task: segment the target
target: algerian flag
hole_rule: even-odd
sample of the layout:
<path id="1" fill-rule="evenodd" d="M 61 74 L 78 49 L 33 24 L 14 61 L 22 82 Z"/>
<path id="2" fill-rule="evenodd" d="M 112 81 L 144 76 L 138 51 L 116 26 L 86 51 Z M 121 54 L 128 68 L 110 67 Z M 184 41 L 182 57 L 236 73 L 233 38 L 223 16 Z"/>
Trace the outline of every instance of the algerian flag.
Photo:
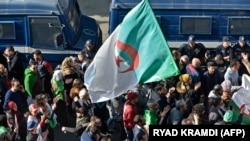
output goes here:
<path id="1" fill-rule="evenodd" d="M 179 74 L 179 70 L 173 58 L 168 45 L 159 26 L 152 10 L 149 4 L 148 0 L 142 0 L 139 4 L 130 11 L 124 18 L 122 22 L 104 43 L 98 51 L 93 61 L 87 69 L 85 73 L 84 80 L 86 86 L 88 90 L 93 103 L 105 101 L 119 96 L 128 90 L 135 87 L 138 84 L 159 81 L 169 77 L 174 76 Z"/>
<path id="2" fill-rule="evenodd" d="M 234 115 L 233 117 L 234 121 L 236 121 L 240 113 L 240 108 L 244 106 L 245 107 L 243 119 L 242 124 L 245 124 L 250 125 L 250 76 L 243 74 L 242 79 L 242 88 L 238 90 L 238 91 L 234 93 L 232 97 L 232 102 L 231 100 L 230 104 L 233 108 Z"/>

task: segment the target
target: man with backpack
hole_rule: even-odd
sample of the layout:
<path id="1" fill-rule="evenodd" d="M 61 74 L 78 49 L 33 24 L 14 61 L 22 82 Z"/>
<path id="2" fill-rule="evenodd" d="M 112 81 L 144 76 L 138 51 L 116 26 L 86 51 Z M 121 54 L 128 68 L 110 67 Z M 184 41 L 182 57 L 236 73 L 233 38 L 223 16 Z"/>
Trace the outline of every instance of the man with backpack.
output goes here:
<path id="1" fill-rule="evenodd" d="M 35 50 L 33 53 L 33 57 L 36 62 L 37 62 L 38 66 L 37 65 L 38 69 L 37 67 L 40 77 L 40 79 L 42 83 L 42 92 L 47 93 L 45 94 L 49 94 L 50 98 L 50 100 L 53 99 L 53 94 L 52 94 L 50 82 L 53 74 L 53 69 L 51 65 L 48 61 L 43 60 L 42 53 L 40 50 Z"/>

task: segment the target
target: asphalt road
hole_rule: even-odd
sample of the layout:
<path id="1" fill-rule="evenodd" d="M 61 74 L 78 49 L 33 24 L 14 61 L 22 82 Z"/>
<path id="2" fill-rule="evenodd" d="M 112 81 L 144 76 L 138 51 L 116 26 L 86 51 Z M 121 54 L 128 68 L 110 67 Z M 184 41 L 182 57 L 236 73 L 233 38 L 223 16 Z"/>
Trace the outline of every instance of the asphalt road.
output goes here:
<path id="1" fill-rule="evenodd" d="M 111 1 L 112 0 L 78 0 L 82 13 L 95 19 L 96 19 L 100 26 L 102 30 L 103 34 L 103 41 L 105 41 L 107 39 L 108 35 L 108 31 L 109 13 L 109 8 Z"/>

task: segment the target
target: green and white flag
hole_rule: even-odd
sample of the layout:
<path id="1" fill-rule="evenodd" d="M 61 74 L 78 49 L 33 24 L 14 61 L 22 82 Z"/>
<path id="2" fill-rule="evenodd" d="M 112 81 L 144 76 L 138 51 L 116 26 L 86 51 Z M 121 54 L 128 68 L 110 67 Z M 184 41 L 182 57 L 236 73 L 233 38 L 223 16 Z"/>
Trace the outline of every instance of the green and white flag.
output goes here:
<path id="1" fill-rule="evenodd" d="M 159 81 L 169 77 L 179 75 L 179 70 L 174 60 L 168 45 L 159 26 L 148 0 L 142 0 L 139 4 L 130 11 L 124 18 L 122 22 L 109 37 L 104 43 L 98 51 L 93 61 L 87 69 L 85 73 L 84 80 L 92 101 L 94 103 L 105 101 L 119 96 L 139 84 Z"/>
<path id="2" fill-rule="evenodd" d="M 229 105 L 233 107 L 233 121 L 237 121 L 240 113 L 241 108 L 245 107 L 244 108 L 244 112 L 242 122 L 241 124 L 248 125 L 250 125 L 250 76 L 246 74 L 243 74 L 242 79 L 242 88 L 238 90 L 238 91 L 233 94 L 232 99 L 229 104 Z"/>

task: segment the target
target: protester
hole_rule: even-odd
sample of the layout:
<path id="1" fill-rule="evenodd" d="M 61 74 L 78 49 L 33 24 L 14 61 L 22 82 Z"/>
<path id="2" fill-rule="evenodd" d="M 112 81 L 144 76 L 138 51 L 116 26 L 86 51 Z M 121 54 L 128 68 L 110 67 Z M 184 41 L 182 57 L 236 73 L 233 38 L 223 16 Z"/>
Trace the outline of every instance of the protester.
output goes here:
<path id="1" fill-rule="evenodd" d="M 64 84 L 63 80 L 62 71 L 60 70 L 55 70 L 53 76 L 51 80 L 52 90 L 54 96 L 52 97 L 56 97 L 58 98 L 57 107 L 55 110 L 56 116 L 57 114 L 57 119 L 58 123 L 62 125 L 63 126 L 68 126 L 68 122 L 67 113 L 65 112 L 66 106 L 66 101 L 64 93 Z"/>
<path id="2" fill-rule="evenodd" d="M 47 61 L 43 59 L 42 52 L 39 50 L 35 50 L 33 53 L 33 58 L 36 62 L 37 64 L 37 68 L 42 87 L 42 92 L 47 94 L 51 97 L 48 98 L 51 100 L 53 99 L 53 95 L 51 91 L 51 85 L 49 85 L 53 74 L 53 69 L 50 63 Z"/>
<path id="3" fill-rule="evenodd" d="M 172 125 L 181 125 L 182 120 L 185 118 L 184 116 L 186 109 L 187 111 L 187 106 L 185 101 L 182 99 L 178 100 L 177 99 L 175 107 L 172 109 L 171 110 L 167 120 L 167 124 Z"/>
<path id="4" fill-rule="evenodd" d="M 18 111 L 16 103 L 14 101 L 10 101 L 9 100 L 8 105 L 9 110 L 7 111 L 6 112 L 7 121 L 8 125 L 8 128 L 11 129 L 12 140 L 14 141 L 18 140 L 25 141 L 26 139 L 26 132 L 25 134 L 26 129 L 24 125 L 25 124 L 26 124 L 24 116 L 24 113 L 22 113 Z"/>
<path id="5" fill-rule="evenodd" d="M 9 77 L 11 79 L 18 79 L 22 85 L 24 81 L 24 69 L 22 56 L 21 56 L 22 54 L 17 51 L 15 51 L 14 47 L 11 45 L 7 45 L 9 46 L 6 46 L 4 53 L 4 55 L 6 58 L 8 66 L 7 68 Z"/>
<path id="6" fill-rule="evenodd" d="M 70 107 L 71 107 L 72 103 L 72 99 L 70 99 L 70 90 L 72 87 L 72 86 L 74 79 L 79 78 L 80 78 L 79 74 L 78 74 L 77 70 L 74 65 L 73 62 L 72 58 L 68 57 L 67 57 L 63 60 L 61 68 L 63 77 L 64 85 L 65 94 L 66 98 L 67 99 L 66 104 L 68 107 L 69 113 L 70 111 L 71 115 L 73 115 L 72 110 Z"/>
<path id="7" fill-rule="evenodd" d="M 30 60 L 29 63 L 29 65 L 25 70 L 24 87 L 26 92 L 27 92 L 28 96 L 28 104 L 35 103 L 35 99 L 36 95 L 40 94 L 41 92 L 42 94 L 42 84 L 40 80 L 39 74 L 37 70 L 37 62 L 33 61 L 35 60 Z"/>
<path id="8" fill-rule="evenodd" d="M 54 111 L 55 111 L 57 103 L 59 99 L 56 96 L 53 100 L 52 106 L 51 104 L 50 106 L 48 99 L 48 95 L 46 94 L 40 94 L 36 96 L 36 102 L 39 109 L 39 114 L 43 114 L 41 115 L 47 114 L 47 122 L 49 123 L 47 127 L 45 128 L 48 128 L 43 130 L 48 130 L 48 132 L 47 139 L 48 137 L 49 141 L 53 141 L 55 140 L 54 133 L 53 129 L 55 128 L 57 124 L 57 119 L 56 121 L 57 116 Z"/>
<path id="9" fill-rule="evenodd" d="M 48 131 L 46 127 L 48 126 L 48 124 L 44 122 L 46 121 L 48 112 L 44 114 L 39 117 L 38 113 L 39 111 L 39 109 L 36 104 L 30 104 L 29 107 L 29 113 L 30 111 L 27 121 L 27 141 L 37 141 L 39 139 L 45 140 L 47 139 Z"/>
<path id="10" fill-rule="evenodd" d="M 127 135 L 127 139 L 128 141 L 132 141 L 133 139 L 133 131 L 132 131 L 135 125 L 134 120 L 134 118 L 137 114 L 137 110 L 136 103 L 138 99 L 139 95 L 137 93 L 133 92 L 128 92 L 127 95 L 127 100 L 124 106 L 123 120 L 123 124 Z"/>
<path id="11" fill-rule="evenodd" d="M 133 129 L 133 132 L 134 136 L 133 141 L 135 141 L 137 136 L 140 132 L 144 132 L 146 135 L 148 131 L 145 129 L 146 121 L 142 115 L 136 115 L 134 118 L 135 125 Z"/>
<path id="12" fill-rule="evenodd" d="M 8 110 L 8 102 L 11 101 L 15 102 L 17 106 L 19 112 L 24 113 L 27 111 L 28 107 L 27 102 L 27 98 L 28 98 L 23 87 L 20 83 L 19 80 L 15 79 L 11 81 L 11 88 L 6 92 L 3 107 L 4 110 Z"/>
<path id="13" fill-rule="evenodd" d="M 12 141 L 12 137 L 10 133 L 7 128 L 1 125 L 0 128 L 0 140 L 3 141 Z"/>
<path id="14" fill-rule="evenodd" d="M 8 79 L 6 75 L 7 72 L 3 64 L 0 64 L 0 114 L 4 114 L 3 110 L 3 106 L 6 92 L 8 91 L 9 87 L 7 84 L 8 84 L 6 80 L 7 79 Z"/>

